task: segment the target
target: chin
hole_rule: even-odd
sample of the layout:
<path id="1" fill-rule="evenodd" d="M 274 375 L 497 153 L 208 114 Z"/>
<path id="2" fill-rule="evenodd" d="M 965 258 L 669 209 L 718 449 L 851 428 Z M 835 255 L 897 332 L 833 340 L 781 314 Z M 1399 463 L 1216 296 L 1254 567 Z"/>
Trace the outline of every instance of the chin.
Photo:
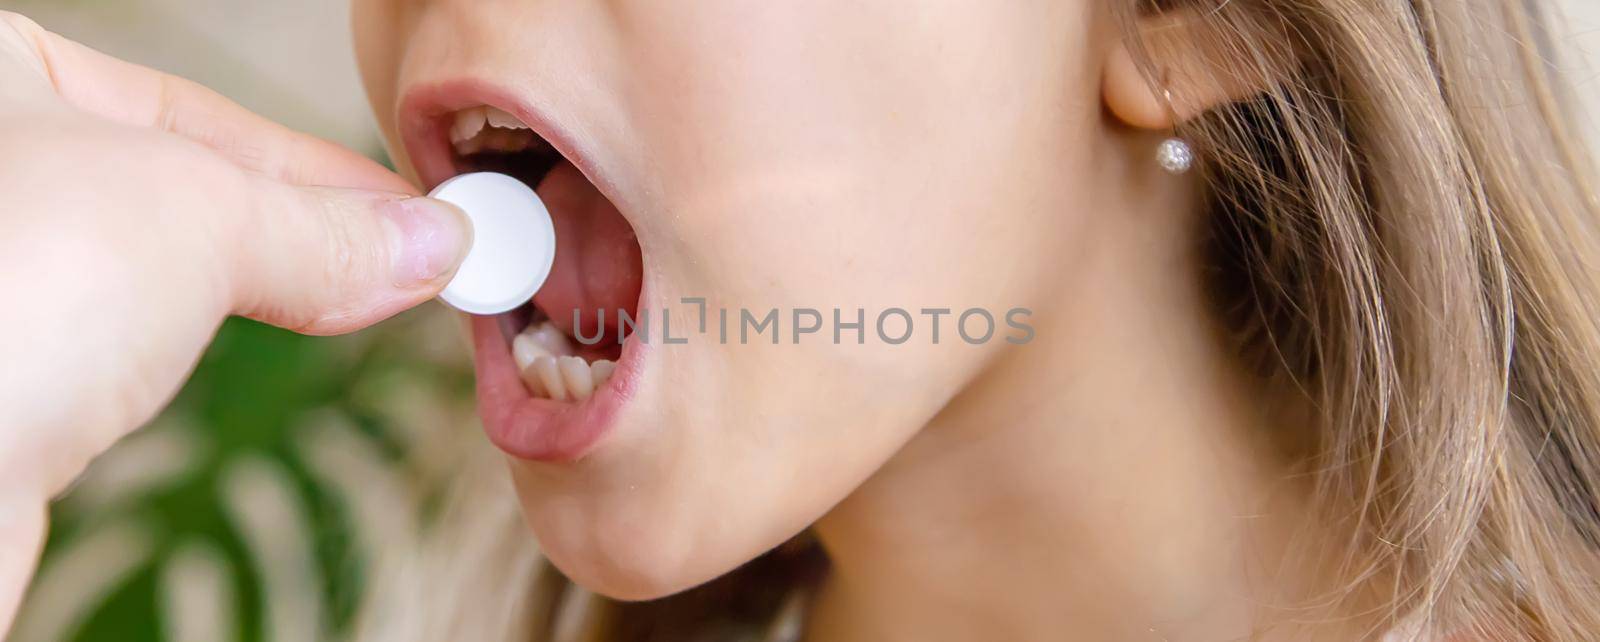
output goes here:
<path id="1" fill-rule="evenodd" d="M 693 588 L 734 568 L 745 559 L 729 560 L 726 564 L 712 565 L 698 549 L 703 542 L 693 540 L 693 529 L 677 530 L 665 525 L 650 510 L 631 512 L 614 506 L 598 512 L 571 504 L 563 506 L 543 493 L 521 493 L 524 516 L 536 534 L 544 556 L 568 578 L 589 590 L 612 599 L 627 601 L 642 601 L 662 598 Z"/>

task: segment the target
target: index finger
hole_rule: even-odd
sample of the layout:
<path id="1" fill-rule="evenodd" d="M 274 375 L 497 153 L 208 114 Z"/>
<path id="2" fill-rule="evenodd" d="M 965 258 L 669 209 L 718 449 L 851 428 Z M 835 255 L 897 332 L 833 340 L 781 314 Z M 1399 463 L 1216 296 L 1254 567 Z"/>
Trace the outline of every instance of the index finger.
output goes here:
<path id="1" fill-rule="evenodd" d="M 375 162 L 342 146 L 296 131 L 258 115 L 207 88 L 189 80 L 119 60 L 52 33 L 20 15 L 0 11 L 0 24 L 10 26 L 31 46 L 57 94 L 77 108 L 111 120 L 137 126 L 159 128 L 205 144 L 241 166 L 291 184 L 340 187 L 415 194 L 416 189 L 399 176 Z"/>

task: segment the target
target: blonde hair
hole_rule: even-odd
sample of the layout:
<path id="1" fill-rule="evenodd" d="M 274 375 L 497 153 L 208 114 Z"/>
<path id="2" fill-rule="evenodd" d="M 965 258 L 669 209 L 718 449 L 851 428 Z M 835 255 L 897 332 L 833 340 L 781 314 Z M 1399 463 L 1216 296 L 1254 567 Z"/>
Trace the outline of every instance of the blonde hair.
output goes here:
<path id="1" fill-rule="evenodd" d="M 1219 108 L 1185 127 L 1205 156 L 1210 183 L 1215 302 L 1242 350 L 1262 374 L 1312 404 L 1309 462 L 1327 518 L 1348 526 L 1352 537 L 1344 579 L 1381 599 L 1394 614 L 1415 613 L 1426 629 L 1491 639 L 1579 640 L 1600 632 L 1600 502 L 1600 297 L 1595 195 L 1585 192 L 1590 168 L 1557 76 L 1548 22 L 1535 3 L 1518 0 L 1226 0 L 1190 6 L 1230 73 L 1269 88 L 1254 99 Z"/>
<path id="2" fill-rule="evenodd" d="M 1559 81 L 1549 18 L 1535 2 L 1518 0 L 1159 0 L 1120 8 L 1154 83 L 1166 51 L 1160 38 L 1142 39 L 1132 19 L 1155 12 L 1184 12 L 1199 25 L 1219 71 L 1266 89 L 1254 97 L 1212 110 L 1180 129 L 1197 147 L 1209 186 L 1210 287 L 1221 319 L 1256 373 L 1308 407 L 1304 456 L 1326 518 L 1349 532 L 1340 584 L 1387 625 L 1488 639 L 1581 640 L 1600 630 L 1600 324 L 1595 196 L 1585 191 L 1591 169 Z M 551 594 L 578 590 L 505 572 L 500 586 L 428 579 L 429 595 L 495 595 L 500 609 L 515 595 L 539 618 L 556 612 Z M 562 639 L 507 621 L 504 639 Z M 455 599 L 418 608 L 427 611 L 477 608 L 479 601 Z M 512 502 L 509 488 L 502 487 L 473 501 Z M 483 621 L 460 613 L 439 614 L 453 621 Z M 1353 599 L 1335 599 L 1328 608 L 1352 608 Z"/>

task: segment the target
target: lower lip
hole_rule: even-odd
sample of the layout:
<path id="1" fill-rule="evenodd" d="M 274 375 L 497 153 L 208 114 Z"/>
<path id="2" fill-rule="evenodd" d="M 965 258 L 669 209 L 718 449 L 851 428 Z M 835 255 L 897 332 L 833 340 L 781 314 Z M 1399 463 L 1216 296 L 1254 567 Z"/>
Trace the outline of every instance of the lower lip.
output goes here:
<path id="1" fill-rule="evenodd" d="M 479 411 L 490 441 L 507 454 L 522 460 L 552 463 L 574 462 L 593 451 L 611 431 L 621 408 L 631 397 L 637 377 L 637 367 L 646 346 L 633 337 L 625 341 L 614 375 L 585 401 L 573 403 L 533 397 L 524 387 L 497 319 L 489 316 L 472 316 L 471 323 L 474 347 Z"/>

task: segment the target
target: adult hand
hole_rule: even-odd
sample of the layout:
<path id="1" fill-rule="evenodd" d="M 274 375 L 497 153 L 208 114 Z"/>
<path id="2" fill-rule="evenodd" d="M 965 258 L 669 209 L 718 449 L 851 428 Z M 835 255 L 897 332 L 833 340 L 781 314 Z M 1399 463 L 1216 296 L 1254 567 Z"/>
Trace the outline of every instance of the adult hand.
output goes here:
<path id="1" fill-rule="evenodd" d="M 8 628 L 44 538 L 46 502 L 82 472 L 91 459 L 150 418 L 173 396 L 226 316 L 236 314 L 308 334 L 336 334 L 360 329 L 435 296 L 463 257 L 471 232 L 459 210 L 421 197 L 401 177 L 352 152 L 274 124 L 193 83 L 119 61 L 45 31 L 19 15 L 0 11 L 0 296 L 0 556 L 0 638 Z"/>

